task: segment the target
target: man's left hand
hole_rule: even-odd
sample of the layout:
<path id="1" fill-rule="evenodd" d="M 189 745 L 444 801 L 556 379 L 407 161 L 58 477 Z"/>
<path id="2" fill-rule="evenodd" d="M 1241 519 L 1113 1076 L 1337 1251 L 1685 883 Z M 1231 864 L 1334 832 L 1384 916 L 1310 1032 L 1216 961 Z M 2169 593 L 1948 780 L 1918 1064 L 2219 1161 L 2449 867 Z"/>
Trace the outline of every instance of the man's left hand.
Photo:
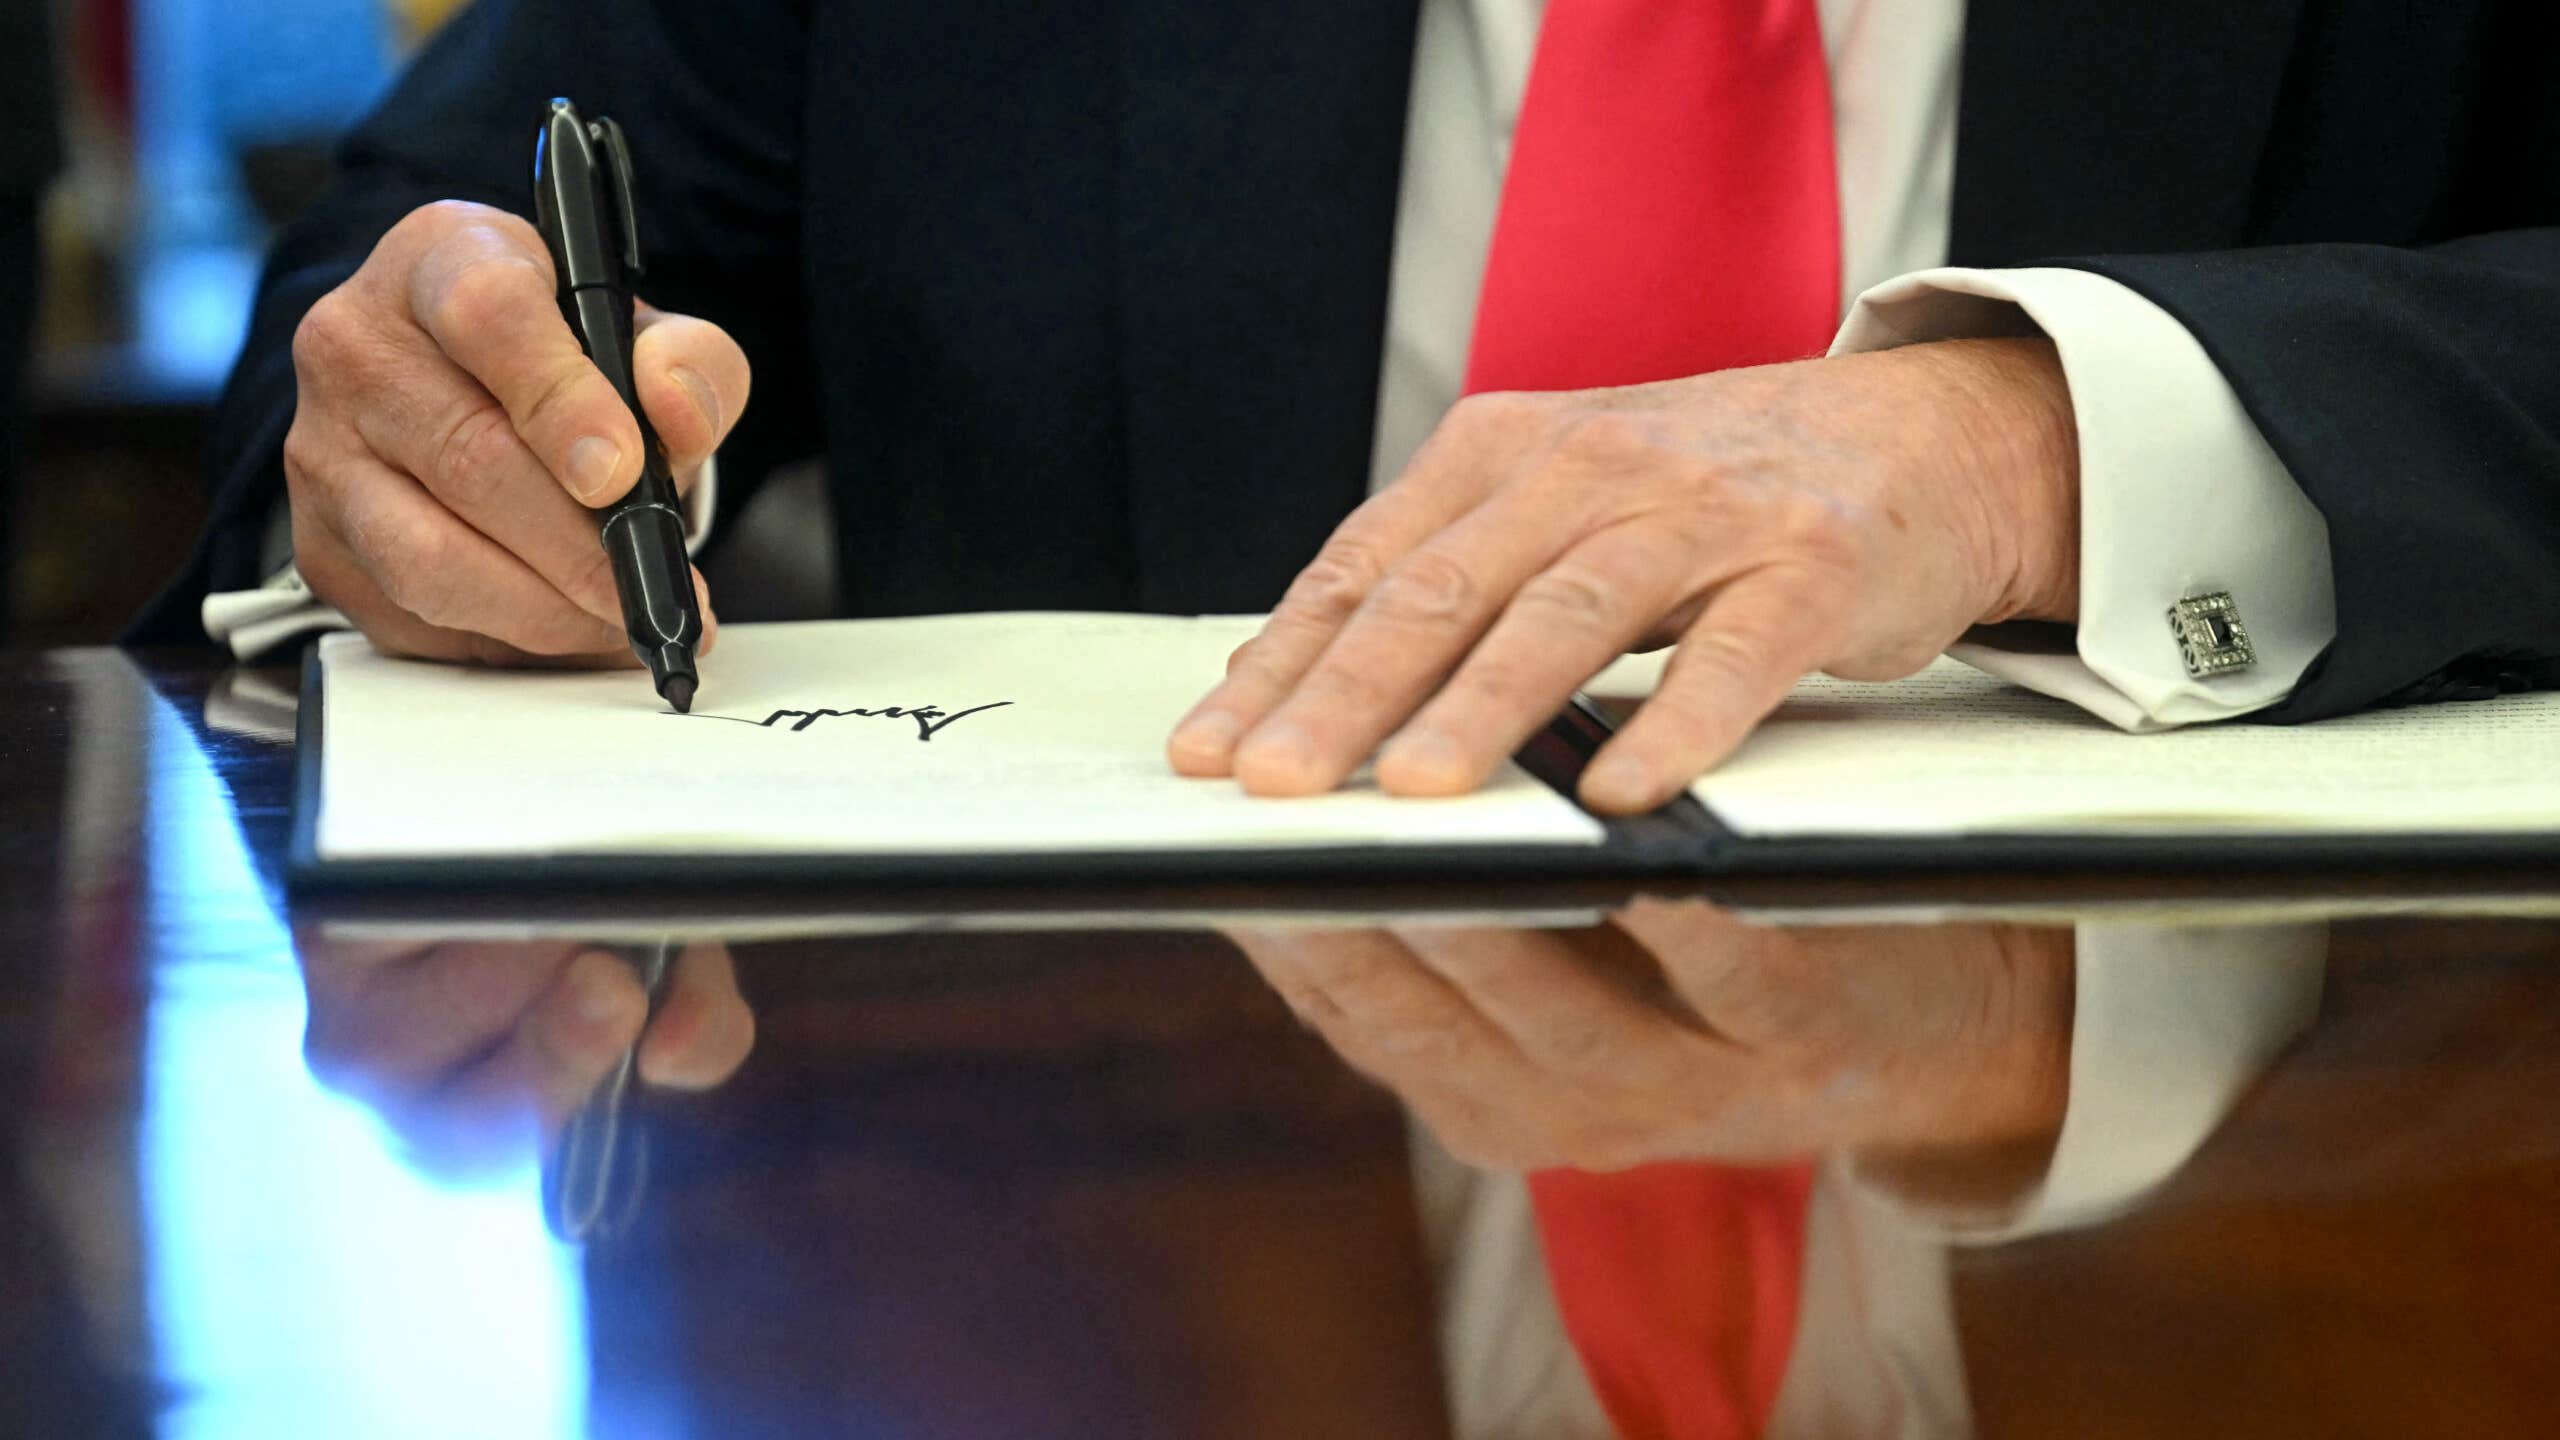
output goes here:
<path id="1" fill-rule="evenodd" d="M 2015 618 L 2075 620 L 2078 588 L 2078 450 L 2067 387 L 2050 341 L 2006 339 L 1940 342 L 1615 389 L 1474 395 L 1457 405 L 1399 479 L 1351 514 L 1168 744 L 1171 763 L 1184 775 L 1231 775 L 1255 795 L 1303 795 L 1332 789 L 1375 753 L 1379 785 L 1393 794 L 1452 795 L 1480 785 L 1591 676 L 1628 650 L 1677 645 L 1660 689 L 1584 773 L 1582 799 L 1604 814 L 1654 809 L 1728 754 L 1807 672 L 1881 681 L 1916 672 L 1971 626 Z"/>

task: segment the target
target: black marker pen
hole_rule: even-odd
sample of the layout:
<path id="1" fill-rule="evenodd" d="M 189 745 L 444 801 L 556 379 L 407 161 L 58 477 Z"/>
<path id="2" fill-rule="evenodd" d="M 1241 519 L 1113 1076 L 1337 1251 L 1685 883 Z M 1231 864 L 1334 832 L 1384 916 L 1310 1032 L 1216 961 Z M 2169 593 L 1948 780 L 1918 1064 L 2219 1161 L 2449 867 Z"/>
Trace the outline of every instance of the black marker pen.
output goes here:
<path id="1" fill-rule="evenodd" d="M 657 692 L 678 712 L 688 712 L 699 683 L 695 652 L 703 633 L 672 472 L 637 395 L 633 369 L 634 315 L 631 282 L 642 275 L 628 146 L 620 129 L 610 118 L 584 122 L 567 98 L 550 101 L 537 132 L 533 169 L 537 223 L 554 260 L 562 312 L 583 347 L 630 409 L 643 439 L 644 469 L 633 489 L 601 510 L 601 540 L 609 555 L 630 644 L 650 670 Z"/>

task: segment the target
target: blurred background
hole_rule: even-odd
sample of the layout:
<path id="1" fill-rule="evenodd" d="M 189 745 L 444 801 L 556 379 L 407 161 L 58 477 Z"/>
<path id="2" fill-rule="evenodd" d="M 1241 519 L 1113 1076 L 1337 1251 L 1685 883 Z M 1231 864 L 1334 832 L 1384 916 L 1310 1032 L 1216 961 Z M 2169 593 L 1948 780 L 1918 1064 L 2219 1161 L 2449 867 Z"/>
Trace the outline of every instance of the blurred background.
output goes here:
<path id="1" fill-rule="evenodd" d="M 0 440 L 0 641 L 36 646 L 108 641 L 180 563 L 202 515 L 200 455 L 206 415 L 240 343 L 265 243 L 324 183 L 331 139 L 374 102 L 410 50 L 464 0 L 0 0 L 0 422 L 14 431 Z"/>

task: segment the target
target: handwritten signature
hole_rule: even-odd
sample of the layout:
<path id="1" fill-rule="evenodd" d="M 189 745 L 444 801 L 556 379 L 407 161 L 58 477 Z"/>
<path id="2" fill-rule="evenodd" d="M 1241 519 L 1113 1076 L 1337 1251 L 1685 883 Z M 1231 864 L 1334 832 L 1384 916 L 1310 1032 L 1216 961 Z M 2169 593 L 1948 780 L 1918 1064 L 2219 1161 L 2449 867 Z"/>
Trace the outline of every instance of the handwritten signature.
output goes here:
<path id="1" fill-rule="evenodd" d="M 682 718 L 713 719 L 770 728 L 780 726 L 784 720 L 795 720 L 787 728 L 794 732 L 805 731 L 821 719 L 852 717 L 909 719 L 917 725 L 917 740 L 929 743 L 938 733 L 960 720 L 972 715 L 1007 706 L 1014 702 L 993 702 L 948 714 L 936 706 L 797 710 L 780 708 L 761 720 L 699 712 L 694 712 Z M 663 713 L 679 714 L 671 710 Z"/>

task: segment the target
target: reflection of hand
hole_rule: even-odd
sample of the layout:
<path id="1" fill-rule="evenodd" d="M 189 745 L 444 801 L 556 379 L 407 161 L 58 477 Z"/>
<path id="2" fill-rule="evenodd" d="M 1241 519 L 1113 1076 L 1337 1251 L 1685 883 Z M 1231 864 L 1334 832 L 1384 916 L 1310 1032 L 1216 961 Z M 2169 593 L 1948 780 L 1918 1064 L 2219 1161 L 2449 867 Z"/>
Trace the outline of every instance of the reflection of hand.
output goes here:
<path id="1" fill-rule="evenodd" d="M 680 1089 L 707 1089 L 729 1078 L 752 1048 L 754 1028 L 725 945 L 691 945 L 673 962 L 654 1018 L 634 966 L 612 953 L 565 943 L 462 943 L 417 947 L 348 943 L 305 932 L 299 939 L 309 1004 L 305 1054 L 320 1082 L 369 1105 L 437 1170 L 467 1170 L 521 1160 L 529 1135 L 546 1144 L 635 1042 L 641 1082 Z"/>
<path id="2" fill-rule="evenodd" d="M 1761 1162 L 1839 1148 L 1903 1153 L 2050 1144 L 2066 1100 L 2073 967 L 2070 932 L 1979 926 L 1786 930 L 1749 927 L 1703 903 L 1640 901 L 1588 931 L 1422 929 L 1241 934 L 1237 942 L 1283 997 L 1351 1062 L 1395 1090 L 1459 1158 L 1492 1167 L 1614 1169 L 1671 1158 Z"/>

